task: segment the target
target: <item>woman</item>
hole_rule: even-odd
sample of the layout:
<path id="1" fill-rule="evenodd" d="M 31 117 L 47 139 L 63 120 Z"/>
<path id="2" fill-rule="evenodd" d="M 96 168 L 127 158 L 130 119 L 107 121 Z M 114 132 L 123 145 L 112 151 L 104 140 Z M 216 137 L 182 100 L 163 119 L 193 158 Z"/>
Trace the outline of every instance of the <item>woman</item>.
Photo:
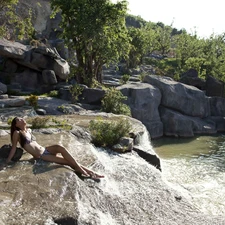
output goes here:
<path id="1" fill-rule="evenodd" d="M 32 155 L 35 159 L 42 159 L 45 161 L 52 162 L 64 165 L 68 165 L 78 173 L 84 176 L 94 178 L 103 178 L 104 176 L 98 174 L 81 165 L 80 166 L 77 162 L 67 150 L 63 147 L 59 145 L 55 145 L 49 146 L 45 148 L 38 144 L 35 139 L 33 135 L 31 134 L 31 130 L 27 128 L 26 123 L 26 121 L 22 118 L 16 117 L 12 120 L 11 127 L 11 137 L 12 147 L 9 155 L 6 161 L 7 165 L 10 162 L 16 151 L 17 143 L 19 142 L 22 148 Z M 57 155 L 59 152 L 61 156 Z"/>

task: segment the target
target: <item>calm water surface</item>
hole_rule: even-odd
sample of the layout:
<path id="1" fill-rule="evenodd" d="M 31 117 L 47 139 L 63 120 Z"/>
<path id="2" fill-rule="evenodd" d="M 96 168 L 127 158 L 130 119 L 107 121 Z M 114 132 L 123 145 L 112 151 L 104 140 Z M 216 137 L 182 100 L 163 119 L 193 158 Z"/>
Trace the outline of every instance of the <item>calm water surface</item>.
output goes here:
<path id="1" fill-rule="evenodd" d="M 163 174 L 164 179 L 172 186 L 182 192 L 186 197 L 190 199 L 199 210 L 208 214 L 219 215 L 225 215 L 225 139 L 225 135 L 219 135 L 217 136 L 202 136 L 189 139 L 183 139 L 165 138 L 152 141 L 152 144 L 154 149 L 161 159 Z"/>

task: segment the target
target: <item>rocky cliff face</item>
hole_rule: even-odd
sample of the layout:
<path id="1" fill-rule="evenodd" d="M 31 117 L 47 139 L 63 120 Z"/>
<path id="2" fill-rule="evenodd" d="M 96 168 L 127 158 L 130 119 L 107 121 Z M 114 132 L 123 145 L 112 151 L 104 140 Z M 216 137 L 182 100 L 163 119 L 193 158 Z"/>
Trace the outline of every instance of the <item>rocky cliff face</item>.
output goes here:
<path id="1" fill-rule="evenodd" d="M 37 39 L 40 38 L 45 38 L 50 39 L 55 38 L 56 33 L 53 31 L 60 28 L 58 26 L 60 17 L 58 16 L 54 19 L 50 19 L 51 9 L 50 4 L 50 0 L 37 0 L 33 1 L 25 0 L 19 0 L 16 11 L 17 13 L 20 17 L 22 19 L 26 18 L 29 14 L 29 10 L 31 10 L 32 14 L 32 22 L 34 26 L 36 32 L 35 33 Z M 0 14 L 1 21 L 0 24 L 7 23 L 8 23 L 8 18 L 3 15 L 5 14 Z M 7 38 L 11 39 L 9 33 Z"/>
<path id="2" fill-rule="evenodd" d="M 204 92 L 195 87 L 174 81 L 173 79 L 166 77 L 153 75 L 149 75 L 144 78 L 144 83 L 133 82 L 116 88 L 128 97 L 126 104 L 130 106 L 133 117 L 143 122 L 149 131 L 152 138 L 157 138 L 164 135 L 168 136 L 183 137 L 192 137 L 197 134 L 214 134 L 218 132 L 225 132 L 225 99 L 221 97 L 207 97 Z"/>

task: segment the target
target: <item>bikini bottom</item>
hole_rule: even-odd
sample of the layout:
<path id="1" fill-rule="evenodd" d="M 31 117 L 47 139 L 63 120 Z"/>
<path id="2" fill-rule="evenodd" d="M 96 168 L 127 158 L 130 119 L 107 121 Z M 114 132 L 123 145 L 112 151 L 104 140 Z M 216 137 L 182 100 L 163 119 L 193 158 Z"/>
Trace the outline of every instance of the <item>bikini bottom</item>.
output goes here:
<path id="1" fill-rule="evenodd" d="M 41 157 L 44 155 L 52 155 L 46 148 L 43 153 L 42 152 Z"/>

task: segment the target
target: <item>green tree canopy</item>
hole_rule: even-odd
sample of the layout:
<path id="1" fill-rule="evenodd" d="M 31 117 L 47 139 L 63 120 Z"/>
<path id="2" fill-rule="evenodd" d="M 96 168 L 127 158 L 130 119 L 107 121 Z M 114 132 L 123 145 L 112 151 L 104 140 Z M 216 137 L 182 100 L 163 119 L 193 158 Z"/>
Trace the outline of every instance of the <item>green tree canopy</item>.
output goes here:
<path id="1" fill-rule="evenodd" d="M 54 13 L 61 12 L 62 18 L 61 26 L 63 29 L 62 37 L 64 38 L 70 49 L 74 50 L 76 54 L 77 65 L 74 76 L 75 74 L 78 83 L 84 83 L 90 86 L 94 78 L 99 82 L 102 82 L 102 65 L 117 62 L 122 56 L 125 57 L 129 50 L 129 43 L 127 39 L 127 30 L 125 24 L 125 17 L 127 9 L 127 1 L 122 1 L 115 4 L 108 0 L 51 0 L 51 5 Z"/>

